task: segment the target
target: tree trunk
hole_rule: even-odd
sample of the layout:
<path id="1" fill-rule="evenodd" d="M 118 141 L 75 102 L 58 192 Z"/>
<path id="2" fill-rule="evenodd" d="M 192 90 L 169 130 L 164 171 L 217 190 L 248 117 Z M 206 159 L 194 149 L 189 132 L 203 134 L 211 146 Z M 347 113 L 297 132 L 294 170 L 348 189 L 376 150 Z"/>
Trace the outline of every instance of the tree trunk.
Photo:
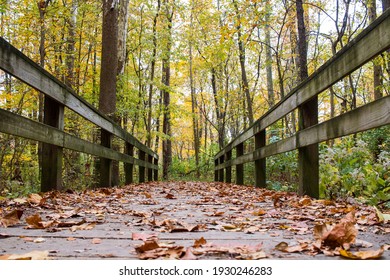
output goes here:
<path id="1" fill-rule="evenodd" d="M 101 71 L 100 76 L 100 85 L 99 108 L 101 112 L 114 119 L 115 119 L 116 105 L 116 87 L 118 64 L 118 6 L 116 0 L 103 0 L 103 16 L 102 39 Z M 112 186 L 114 181 L 118 179 L 112 177 L 112 161 L 101 157 L 100 162 L 101 179 L 100 177 L 101 186 Z M 103 146 L 111 147 L 111 135 L 107 131 L 101 130 L 101 141 Z"/>
<path id="2" fill-rule="evenodd" d="M 247 115 L 250 125 L 254 122 L 252 99 L 251 100 L 249 85 L 246 72 L 245 61 L 246 60 L 245 53 L 245 48 L 242 36 L 242 29 L 240 12 L 239 11 L 237 1 L 233 0 L 233 4 L 234 4 L 237 21 L 236 26 L 238 38 L 239 57 L 241 72 L 241 76 L 242 86 L 246 100 L 247 110 Z"/>
<path id="3" fill-rule="evenodd" d="M 266 54 L 266 64 L 267 82 L 267 86 L 268 100 L 269 108 L 272 108 L 275 104 L 275 99 L 273 86 L 273 82 L 272 61 L 272 50 L 271 46 L 270 25 L 270 13 L 271 7 L 269 1 L 267 3 L 267 8 L 266 6 L 267 11 L 265 15 L 266 26 L 265 27 L 265 32 Z"/>
<path id="4" fill-rule="evenodd" d="M 160 11 L 161 3 L 161 1 L 159 0 L 157 2 L 157 10 L 153 19 L 153 27 L 152 31 L 153 35 L 153 44 L 152 57 L 150 73 L 149 89 L 148 104 L 147 128 L 147 141 L 146 143 L 148 147 L 151 147 L 152 143 L 152 132 L 151 134 L 152 126 L 152 115 L 153 111 L 152 108 L 153 86 L 155 74 L 156 59 L 157 53 L 157 22 Z"/>
<path id="5" fill-rule="evenodd" d="M 382 89 L 383 85 L 382 74 L 382 68 L 378 59 L 374 59 L 373 61 L 374 67 L 373 65 L 374 93 L 374 100 L 376 100 L 382 97 L 383 97 L 383 93 Z M 370 23 L 371 23 L 377 18 L 376 5 L 376 0 L 368 0 L 367 6 L 368 8 L 368 15 Z"/>
<path id="6" fill-rule="evenodd" d="M 174 9 L 173 4 L 171 8 L 169 2 L 170 1 L 166 0 L 164 1 L 165 15 L 165 25 L 167 33 L 166 44 L 163 56 L 162 63 L 162 80 L 163 88 L 162 92 L 163 104 L 164 109 L 163 112 L 163 129 L 164 137 L 162 145 L 163 151 L 163 178 L 168 181 L 169 175 L 169 170 L 172 163 L 172 143 L 171 139 L 172 135 L 171 128 L 170 96 L 170 62 L 172 42 L 172 26 Z"/>
<path id="7" fill-rule="evenodd" d="M 125 69 L 127 56 L 126 55 L 127 50 L 126 47 L 127 38 L 128 22 L 128 11 L 129 1 L 131 0 L 121 0 L 119 1 L 118 24 L 118 58 L 117 75 L 123 75 Z"/>

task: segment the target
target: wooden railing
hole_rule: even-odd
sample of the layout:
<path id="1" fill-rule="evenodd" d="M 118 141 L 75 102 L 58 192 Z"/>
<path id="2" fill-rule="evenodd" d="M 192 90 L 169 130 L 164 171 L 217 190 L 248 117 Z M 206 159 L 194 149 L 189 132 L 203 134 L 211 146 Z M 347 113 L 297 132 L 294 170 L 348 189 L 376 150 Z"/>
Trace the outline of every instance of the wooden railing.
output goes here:
<path id="1" fill-rule="evenodd" d="M 390 8 L 374 22 L 364 30 L 353 40 L 307 79 L 300 84 L 283 99 L 252 125 L 222 149 L 215 157 L 215 181 L 222 181 L 231 182 L 232 172 L 232 166 L 236 167 L 236 184 L 244 184 L 244 163 L 255 162 L 255 185 L 261 187 L 266 186 L 266 158 L 275 155 L 298 149 L 299 153 L 298 165 L 299 173 L 299 193 L 319 197 L 319 180 L 318 143 L 390 124 L 390 95 L 318 124 L 318 114 L 317 95 L 330 87 L 378 55 L 390 48 Z M 311 111 L 316 118 L 313 125 L 309 125 L 298 131 L 295 135 L 271 144 L 266 145 L 266 129 L 297 108 L 301 115 Z M 244 143 L 254 137 L 255 151 L 244 154 Z M 232 150 L 236 149 L 236 158 L 232 158 Z M 304 150 L 310 146 L 315 148 L 310 150 Z M 314 108 L 312 105 L 315 99 Z"/>
<path id="2" fill-rule="evenodd" d="M 158 155 L 134 137 L 79 96 L 72 90 L 23 54 L 5 40 L 0 37 L 0 69 L 11 75 L 44 94 L 44 123 L 37 122 L 0 108 L 0 132 L 42 142 L 42 153 L 41 186 L 42 191 L 47 191 L 53 189 L 60 189 L 62 185 L 62 162 L 63 148 L 72 150 L 100 157 L 100 186 L 111 186 L 112 166 L 112 161 L 124 162 L 125 180 L 126 185 L 133 182 L 133 165 L 139 166 L 139 181 L 144 183 L 146 168 L 148 181 L 158 180 Z M 95 144 L 64 132 L 64 110 L 65 106 L 97 126 L 101 129 L 101 144 Z M 114 135 L 124 141 L 124 154 L 112 149 L 112 139 Z M 134 148 L 138 149 L 138 158 L 134 157 Z"/>

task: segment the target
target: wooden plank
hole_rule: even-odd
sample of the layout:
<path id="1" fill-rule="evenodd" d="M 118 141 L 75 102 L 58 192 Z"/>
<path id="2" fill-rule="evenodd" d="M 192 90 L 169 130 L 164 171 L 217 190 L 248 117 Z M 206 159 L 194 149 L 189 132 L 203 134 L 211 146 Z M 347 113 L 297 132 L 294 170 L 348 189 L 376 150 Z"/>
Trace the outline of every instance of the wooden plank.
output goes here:
<path id="1" fill-rule="evenodd" d="M 387 125 L 390 125 L 390 96 L 387 96 L 370 103 L 339 116 L 306 129 L 298 132 L 293 136 L 271 144 L 247 154 L 240 156 L 217 167 L 220 168 L 225 168 L 229 165 L 233 165 L 242 164 L 255 161 L 255 160 L 291 151 L 298 148 L 357 133 Z"/>
<path id="2" fill-rule="evenodd" d="M 133 182 L 133 166 L 135 166 L 131 163 L 124 163 L 125 177 L 125 183 L 128 184 L 132 184 Z M 134 153 L 134 147 L 132 144 L 128 143 L 126 143 L 125 148 L 125 153 L 132 157 L 133 157 Z"/>
<path id="3" fill-rule="evenodd" d="M 108 187 L 112 186 L 112 173 L 113 161 L 110 159 L 104 157 L 100 157 L 100 187 Z M 112 141 L 113 135 L 109 132 L 103 129 L 101 129 L 101 135 L 100 139 L 101 143 L 101 146 L 105 147 L 109 149 L 112 149 Z"/>
<path id="4" fill-rule="evenodd" d="M 242 163 L 238 163 L 237 165 L 236 163 L 236 184 L 243 185 L 244 183 L 244 166 Z M 236 152 L 237 158 L 240 158 L 244 153 L 244 143 L 240 143 L 240 144 L 236 146 Z"/>
<path id="5" fill-rule="evenodd" d="M 230 183 L 231 183 L 232 175 L 232 169 L 231 165 L 230 165 L 226 167 L 226 175 L 225 182 Z M 226 153 L 226 161 L 230 161 L 232 158 L 232 152 L 231 150 Z"/>
<path id="6" fill-rule="evenodd" d="M 141 183 L 145 182 L 145 167 L 140 165 L 139 168 L 139 183 Z M 144 161 L 146 160 L 146 156 L 144 151 L 140 150 L 138 151 L 139 155 L 139 160 Z"/>
<path id="7" fill-rule="evenodd" d="M 318 144 L 317 143 L 306 146 L 298 148 L 298 170 L 299 176 L 298 193 L 301 195 L 307 195 L 314 198 L 319 198 L 319 153 Z M 300 130 L 302 130 L 318 124 L 318 97 L 316 94 L 310 101 L 303 104 L 299 107 L 299 122 Z"/>
<path id="8" fill-rule="evenodd" d="M 258 187 L 266 187 L 266 158 L 263 158 L 255 160 L 255 186 Z M 264 130 L 255 135 L 255 149 L 259 149 L 265 146 L 266 144 L 266 131 Z"/>
<path id="9" fill-rule="evenodd" d="M 293 90 L 282 100 L 278 103 L 259 119 L 254 124 L 232 141 L 215 156 L 218 157 L 234 147 L 252 137 L 256 133 L 265 129 L 316 95 L 327 89 L 332 85 L 351 73 L 382 52 L 390 48 L 390 10 L 388 9 L 376 20 L 348 44 L 307 79 Z"/>
<path id="10" fill-rule="evenodd" d="M 148 168 L 158 169 L 158 166 L 149 164 L 149 163 L 101 146 L 76 137 L 59 130 L 46 125 L 23 117 L 2 109 L 0 109 L 0 132 L 17 136 L 41 142 L 50 144 L 84 153 L 119 161 L 126 162 L 138 165 L 141 165 Z"/>
<path id="11" fill-rule="evenodd" d="M 3 39 L 0 36 L 0 69 L 1 69 L 29 85 L 39 91 L 49 96 L 58 102 L 64 105 L 98 126 L 120 138 L 134 145 L 139 149 L 144 151 L 148 154 L 158 157 L 153 151 L 141 143 L 134 137 L 122 129 L 121 127 L 104 115 L 78 95 L 71 89 L 61 82 L 48 72 L 39 66 L 26 56 Z"/>
<path id="12" fill-rule="evenodd" d="M 148 175 L 148 181 L 153 181 L 153 169 L 149 168 L 148 169 L 147 173 Z M 151 164 L 153 164 L 153 157 L 150 155 L 148 155 L 147 158 L 148 158 L 148 162 Z"/>
<path id="13" fill-rule="evenodd" d="M 154 159 L 154 166 L 156 166 L 157 168 L 154 169 L 153 176 L 154 181 L 158 181 L 158 162 L 158 158 L 154 158 L 153 161 Z"/>
<path id="14" fill-rule="evenodd" d="M 220 182 L 224 182 L 224 169 L 219 169 L 218 180 Z M 224 159 L 225 157 L 223 154 L 219 159 L 219 164 L 223 164 L 224 163 Z"/>
<path id="15" fill-rule="evenodd" d="M 62 170 L 63 148 L 52 144 L 42 143 L 42 152 L 41 179 L 41 191 L 45 192 L 56 189 L 57 190 L 62 190 Z M 44 123 L 48 125 L 56 128 L 63 131 L 64 125 L 64 106 L 51 98 L 45 95 L 44 104 Z"/>

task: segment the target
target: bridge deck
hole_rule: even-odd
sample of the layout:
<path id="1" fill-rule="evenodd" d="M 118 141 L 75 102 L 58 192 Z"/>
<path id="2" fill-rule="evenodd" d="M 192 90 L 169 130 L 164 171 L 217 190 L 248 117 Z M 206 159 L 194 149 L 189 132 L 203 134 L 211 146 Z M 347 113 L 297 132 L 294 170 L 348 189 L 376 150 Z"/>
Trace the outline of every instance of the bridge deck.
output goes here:
<path id="1" fill-rule="evenodd" d="M 188 259 L 258 259 L 262 258 L 313 259 L 340 259 L 339 250 L 317 242 L 313 232 L 315 225 L 326 223 L 333 226 L 342 223 L 348 213 L 354 208 L 356 221 L 351 222 L 358 231 L 356 241 L 351 244 L 351 251 L 376 250 L 383 245 L 390 243 L 390 222 L 379 223 L 375 209 L 353 202 L 333 202 L 302 197 L 290 193 L 276 192 L 263 189 L 219 183 L 173 182 L 153 182 L 120 188 L 102 189 L 80 193 L 71 192 L 61 193 L 52 192 L 24 199 L 9 200 L 0 202 L 0 222 L 0 259 L 16 258 L 20 255 L 37 251 L 32 256 L 55 259 L 98 259 L 102 258 L 119 259 L 183 258 Z M 11 215 L 16 208 L 24 212 L 19 221 Z M 390 259 L 389 246 L 385 246 L 381 259 Z"/>

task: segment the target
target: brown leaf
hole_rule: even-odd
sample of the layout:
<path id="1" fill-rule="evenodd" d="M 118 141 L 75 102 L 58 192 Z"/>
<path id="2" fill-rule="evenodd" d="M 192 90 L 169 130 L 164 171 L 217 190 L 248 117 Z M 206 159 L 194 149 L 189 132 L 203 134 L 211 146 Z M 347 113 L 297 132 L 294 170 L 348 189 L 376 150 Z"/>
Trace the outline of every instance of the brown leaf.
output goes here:
<path id="1" fill-rule="evenodd" d="M 340 251 L 341 256 L 351 259 L 365 260 L 368 259 L 377 259 L 381 257 L 384 252 L 384 250 L 383 245 L 380 249 L 376 250 L 363 251 L 353 252 L 342 249 Z"/>
<path id="2" fill-rule="evenodd" d="M 43 199 L 42 196 L 41 196 L 38 194 L 30 194 L 27 200 L 30 204 L 38 204 L 36 205 L 40 204 L 42 199 Z"/>
<path id="3" fill-rule="evenodd" d="M 355 242 L 358 231 L 355 227 L 356 221 L 354 216 L 355 214 L 354 210 L 347 214 L 347 215 L 326 234 L 323 236 L 324 244 L 332 246 L 342 245 L 345 248 L 351 244 Z"/>
<path id="4" fill-rule="evenodd" d="M 146 240 L 156 239 L 158 236 L 158 234 L 156 233 L 151 234 L 139 233 L 132 233 L 132 240 L 137 240 L 148 241 Z"/>
<path id="5" fill-rule="evenodd" d="M 142 245 L 138 246 L 135 247 L 135 250 L 139 253 L 143 253 L 147 251 L 153 250 L 161 247 L 159 245 L 156 240 L 147 240 L 149 241 L 145 241 Z"/>
<path id="6" fill-rule="evenodd" d="M 191 248 L 187 248 L 187 249 L 184 255 L 181 259 L 184 260 L 197 260 L 197 257 L 192 253 L 192 249 Z"/>
<path id="7" fill-rule="evenodd" d="M 90 223 L 88 224 L 84 224 L 76 226 L 73 226 L 69 229 L 73 232 L 77 231 L 78 230 L 92 230 L 96 225 L 96 223 Z"/>
<path id="8" fill-rule="evenodd" d="M 13 226 L 19 223 L 20 221 L 21 215 L 22 217 L 23 211 L 21 210 L 15 210 L 7 214 L 2 218 L 1 217 L 0 224 L 2 224 L 4 227 L 8 227 Z"/>
<path id="9" fill-rule="evenodd" d="M 101 244 L 102 240 L 99 238 L 93 238 L 91 242 L 93 244 Z"/>
<path id="10" fill-rule="evenodd" d="M 323 244 L 332 248 L 337 248 L 335 247 L 341 246 L 345 249 L 347 249 L 355 242 L 358 231 L 355 227 L 356 221 L 355 216 L 355 211 L 352 211 L 346 215 L 343 219 L 341 219 L 339 223 L 332 227 L 323 224 L 321 225 L 316 225 L 314 228 L 314 236 L 316 240 L 322 240 Z"/>
<path id="11" fill-rule="evenodd" d="M 267 212 L 263 209 L 259 209 L 254 211 L 251 213 L 255 216 L 261 216 L 266 214 Z"/>
<path id="12" fill-rule="evenodd" d="M 74 241 L 77 239 L 73 237 L 69 237 L 65 240 L 70 241 Z"/>
<path id="13" fill-rule="evenodd" d="M 203 245 L 207 244 L 207 241 L 203 238 L 205 237 L 201 237 L 200 239 L 195 240 L 193 247 L 196 248 L 198 248 L 202 246 Z"/>
<path id="14" fill-rule="evenodd" d="M 299 200 L 299 205 L 302 206 L 306 206 L 311 205 L 312 201 L 311 198 L 307 197 L 305 197 Z"/>
<path id="15" fill-rule="evenodd" d="M 150 194 L 151 193 L 145 192 L 140 193 L 146 197 L 146 198 L 151 199 L 152 197 L 152 195 Z"/>
<path id="16" fill-rule="evenodd" d="M 56 224 L 56 222 L 54 221 L 50 221 L 46 222 L 42 221 L 41 216 L 40 218 L 39 214 L 35 214 L 26 218 L 26 221 L 28 225 L 26 228 L 29 229 L 45 229 L 50 227 Z"/>
<path id="17" fill-rule="evenodd" d="M 47 251 L 34 251 L 24 254 L 16 254 L 8 255 L 3 259 L 10 260 L 47 260 L 49 259 L 48 254 L 49 256 L 49 252 Z M 1 256 L 0 258 L 1 260 Z"/>
<path id="18" fill-rule="evenodd" d="M 275 250 L 276 249 L 280 251 L 285 252 L 286 248 L 287 250 L 288 244 L 285 242 L 281 242 L 275 246 Z"/>
<path id="19" fill-rule="evenodd" d="M 167 199 L 176 199 L 176 197 L 172 194 L 168 193 L 165 197 Z"/>

